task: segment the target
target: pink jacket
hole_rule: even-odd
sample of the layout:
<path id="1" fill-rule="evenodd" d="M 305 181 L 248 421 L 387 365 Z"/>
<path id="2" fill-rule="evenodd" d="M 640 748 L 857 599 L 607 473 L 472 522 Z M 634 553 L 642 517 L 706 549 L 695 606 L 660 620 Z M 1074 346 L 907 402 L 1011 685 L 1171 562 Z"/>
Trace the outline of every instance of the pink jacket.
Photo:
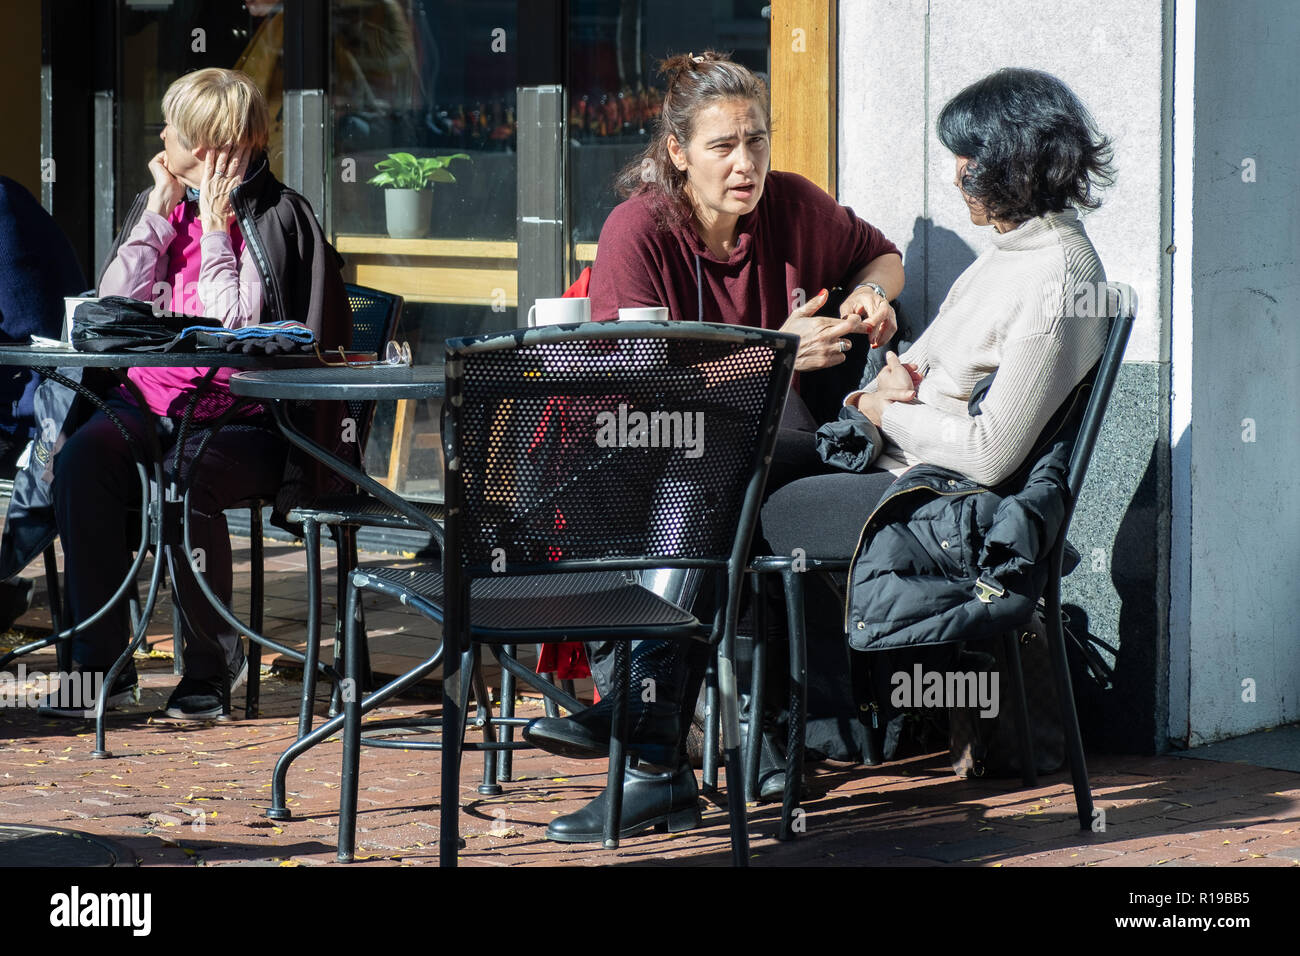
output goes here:
<path id="1" fill-rule="evenodd" d="M 181 202 L 166 219 L 146 209 L 105 271 L 98 290 L 100 296 L 117 295 L 158 304 L 176 314 L 203 316 L 217 319 L 230 329 L 255 324 L 261 319 L 263 288 L 257 266 L 234 224 L 229 235 L 222 232 L 203 233 L 197 215 L 197 203 Z M 136 368 L 128 375 L 140 390 L 152 412 L 159 415 L 182 415 L 193 389 L 197 387 L 207 370 L 187 368 Z M 209 393 L 196 411 L 197 418 L 209 418 L 221 413 L 232 403 L 227 384 L 234 370 L 221 368 L 212 379 Z"/>

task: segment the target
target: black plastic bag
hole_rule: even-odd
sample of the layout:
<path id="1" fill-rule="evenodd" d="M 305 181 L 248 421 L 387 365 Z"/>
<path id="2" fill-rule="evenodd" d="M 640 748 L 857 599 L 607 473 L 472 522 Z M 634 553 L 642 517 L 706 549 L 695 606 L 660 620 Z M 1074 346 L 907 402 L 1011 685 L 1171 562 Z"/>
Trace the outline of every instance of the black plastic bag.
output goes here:
<path id="1" fill-rule="evenodd" d="M 194 336 L 182 337 L 183 330 L 198 325 L 221 328 L 221 323 L 216 319 L 156 312 L 152 303 L 119 296 L 108 296 L 95 301 L 81 303 L 75 310 L 71 341 L 76 350 L 86 352 L 147 352 L 194 351 L 197 343 Z"/>

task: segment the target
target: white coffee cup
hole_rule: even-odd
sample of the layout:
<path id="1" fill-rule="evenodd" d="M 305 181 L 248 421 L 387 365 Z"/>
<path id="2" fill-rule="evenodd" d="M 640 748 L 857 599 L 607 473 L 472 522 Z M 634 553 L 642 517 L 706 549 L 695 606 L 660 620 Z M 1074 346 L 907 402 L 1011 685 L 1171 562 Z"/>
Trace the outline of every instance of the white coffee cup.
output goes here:
<path id="1" fill-rule="evenodd" d="M 667 321 L 670 317 L 669 309 L 665 307 L 638 307 L 634 308 L 619 308 L 618 317 L 620 321 Z"/>
<path id="2" fill-rule="evenodd" d="M 65 321 L 62 338 L 63 342 L 70 342 L 75 310 L 80 303 L 98 301 L 98 297 L 65 297 Z"/>
<path id="3" fill-rule="evenodd" d="M 667 347 L 665 340 L 649 340 L 630 343 L 627 347 L 629 360 L 632 365 L 641 367 L 662 365 L 666 359 Z M 670 317 L 669 309 L 665 307 L 635 307 L 619 309 L 618 321 L 668 321 Z"/>
<path id="4" fill-rule="evenodd" d="M 563 297 L 561 298 L 538 298 L 528 312 L 528 327 L 534 327 L 559 324 L 591 322 L 590 297 Z"/>

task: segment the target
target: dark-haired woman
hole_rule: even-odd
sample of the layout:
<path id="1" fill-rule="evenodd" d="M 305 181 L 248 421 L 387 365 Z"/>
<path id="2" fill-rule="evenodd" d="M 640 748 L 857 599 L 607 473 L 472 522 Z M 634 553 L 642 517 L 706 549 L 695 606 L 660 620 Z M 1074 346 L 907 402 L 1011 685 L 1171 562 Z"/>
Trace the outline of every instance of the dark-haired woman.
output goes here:
<path id="1" fill-rule="evenodd" d="M 624 171 L 619 186 L 627 199 L 610 214 L 602 230 L 590 286 L 593 319 L 616 319 L 620 307 L 667 306 L 673 319 L 728 323 L 784 330 L 801 336 L 795 369 L 804 373 L 840 364 L 852 345 L 847 335 L 864 332 L 874 347 L 890 341 L 897 324 L 890 302 L 904 287 L 901 254 L 880 232 L 800 175 L 769 171 L 770 119 L 766 85 L 748 69 L 715 53 L 677 56 L 661 64 L 668 83 L 658 130 L 642 156 Z M 626 837 L 657 825 L 680 831 L 700 824 L 692 769 L 681 762 L 683 729 L 689 726 L 704 661 L 673 642 L 638 642 L 631 653 L 630 748 L 641 762 L 628 770 L 621 831 Z M 568 756 L 597 757 L 606 754 L 610 723 L 609 707 L 599 705 L 572 717 L 535 720 L 524 736 L 542 748 Z M 816 424 L 795 394 L 788 405 L 769 488 L 818 466 L 813 439 Z M 547 837 L 569 843 L 600 840 L 603 796 L 583 810 L 552 822 Z M 816 316 L 834 285 L 851 290 L 836 318 Z M 649 679 L 655 688 L 652 701 L 639 691 Z M 599 661 L 606 650 L 590 646 L 589 653 Z"/>
<path id="2" fill-rule="evenodd" d="M 778 488 L 763 505 L 764 536 L 777 554 L 801 547 L 828 557 L 851 558 L 867 518 L 899 473 L 919 463 L 941 466 L 986 487 L 997 487 L 1019 471 L 1049 420 L 1098 360 L 1107 338 L 1103 268 L 1079 218 L 1078 208 L 1096 208 L 1095 187 L 1110 183 L 1109 146 L 1076 96 L 1057 78 L 1037 71 L 1007 68 L 967 87 L 942 109 L 938 122 L 938 138 L 955 156 L 955 184 L 975 225 L 991 226 L 990 245 L 957 279 L 931 325 L 901 357 L 891 354 L 880 376 L 844 402 L 861 413 L 860 428 L 877 430 L 875 447 L 884 451 L 869 472 L 816 474 Z M 843 629 L 843 606 L 821 613 L 816 601 L 809 601 L 809 629 Z M 968 406 L 977 384 L 997 373 L 974 416 Z"/>
<path id="3" fill-rule="evenodd" d="M 1105 272 L 1080 220 L 1078 208 L 1097 208 L 1096 187 L 1111 183 L 1109 142 L 1098 134 L 1088 111 L 1062 81 L 1039 71 L 1006 68 L 967 87 L 944 107 L 937 122 L 940 141 L 955 155 L 955 183 L 975 224 L 993 226 L 992 243 L 957 279 L 931 325 L 901 357 L 891 355 L 879 378 L 845 399 L 879 430 L 883 452 L 875 473 L 818 475 L 776 490 L 762 511 L 768 542 L 779 550 L 817 537 L 821 553 L 851 554 L 865 519 L 894 474 L 921 462 L 948 468 L 991 487 L 1017 471 L 1048 420 L 1101 356 L 1109 326 L 1103 309 L 1077 307 L 1077 303 L 1104 303 Z M 994 371 L 997 378 L 973 417 L 967 405 L 975 385 Z M 817 500 L 844 503 L 832 519 Z"/>

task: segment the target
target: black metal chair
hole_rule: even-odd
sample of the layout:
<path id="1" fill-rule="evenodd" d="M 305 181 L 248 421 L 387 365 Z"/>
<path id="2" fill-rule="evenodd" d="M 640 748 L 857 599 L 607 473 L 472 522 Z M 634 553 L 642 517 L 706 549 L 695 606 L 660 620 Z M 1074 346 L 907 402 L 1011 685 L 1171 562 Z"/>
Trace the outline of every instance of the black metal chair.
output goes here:
<path id="1" fill-rule="evenodd" d="M 627 642 L 636 639 L 705 640 L 714 644 L 723 702 L 724 752 L 731 780 L 739 781 L 738 726 L 732 648 L 746 558 L 797 346 L 795 336 L 746 328 L 684 323 L 600 323 L 532 329 L 448 342 L 444 431 L 447 465 L 447 513 L 442 568 L 366 568 L 353 571 L 345 621 L 349 633 L 358 629 L 356 609 L 365 590 L 385 594 L 443 625 L 443 646 L 429 660 L 366 699 L 345 696 L 343 777 L 340 803 L 339 860 L 352 859 L 355 836 L 362 712 L 443 664 L 440 862 L 454 866 L 457 860 L 460 756 L 463 749 L 494 750 L 523 746 L 491 740 L 463 743 L 470 677 L 479 647 L 592 639 L 617 640 L 615 714 L 610 750 L 605 847 L 618 846 L 626 730 Z M 627 572 L 674 567 L 719 570 L 717 612 L 709 625 L 636 583 Z M 734 864 L 748 862 L 744 802 L 738 789 L 729 803 Z M 563 420 L 559 440 L 540 442 L 537 429 L 549 411 Z M 360 667 L 360 635 L 350 633 L 345 641 L 348 674 Z"/>
<path id="2" fill-rule="evenodd" d="M 1066 509 L 1057 541 L 1047 557 L 1049 576 L 1043 593 L 1048 644 L 1058 691 L 1079 821 L 1085 831 L 1092 826 L 1093 806 L 1066 654 L 1060 590 L 1067 534 L 1136 315 L 1136 297 L 1131 287 L 1113 282 L 1106 302 L 1117 305 L 1102 358 L 1075 394 L 1087 396 L 1070 456 Z M 790 714 L 785 787 L 778 839 L 790 840 L 794 838 L 793 815 L 800 799 L 807 697 L 803 574 L 810 572 L 845 573 L 851 560 L 840 556 L 803 556 L 771 555 L 752 558 L 749 570 L 755 575 L 780 573 L 786 602 L 788 631 L 790 638 Z M 1028 711 L 1016 637 L 1009 633 L 1004 639 L 1021 752 L 1022 780 L 1026 787 L 1036 786 L 1036 770 L 1027 718 Z M 762 714 L 763 671 L 766 665 L 759 599 L 751 690 L 751 714 Z M 745 755 L 745 791 L 748 799 L 756 799 L 759 772 L 758 733 L 749 733 Z M 716 779 L 716 722 L 706 725 L 704 784 Z"/>
<path id="3" fill-rule="evenodd" d="M 306 554 L 308 588 L 307 599 L 307 644 L 299 728 L 300 738 L 311 729 L 319 657 L 321 624 L 321 527 L 328 528 L 335 545 L 337 557 L 336 589 L 338 614 L 335 625 L 335 666 L 342 660 L 338 642 L 343 636 L 341 613 L 344 605 L 347 576 L 357 563 L 356 529 L 361 526 L 411 527 L 409 522 L 375 502 L 370 496 L 358 492 L 327 497 L 297 507 L 288 513 L 289 521 L 301 524 Z M 404 304 L 402 296 L 348 283 L 346 290 L 353 316 L 352 351 L 382 354 L 398 328 Z M 374 415 L 375 402 L 349 402 L 349 418 L 354 422 L 358 446 L 364 450 Z"/>

